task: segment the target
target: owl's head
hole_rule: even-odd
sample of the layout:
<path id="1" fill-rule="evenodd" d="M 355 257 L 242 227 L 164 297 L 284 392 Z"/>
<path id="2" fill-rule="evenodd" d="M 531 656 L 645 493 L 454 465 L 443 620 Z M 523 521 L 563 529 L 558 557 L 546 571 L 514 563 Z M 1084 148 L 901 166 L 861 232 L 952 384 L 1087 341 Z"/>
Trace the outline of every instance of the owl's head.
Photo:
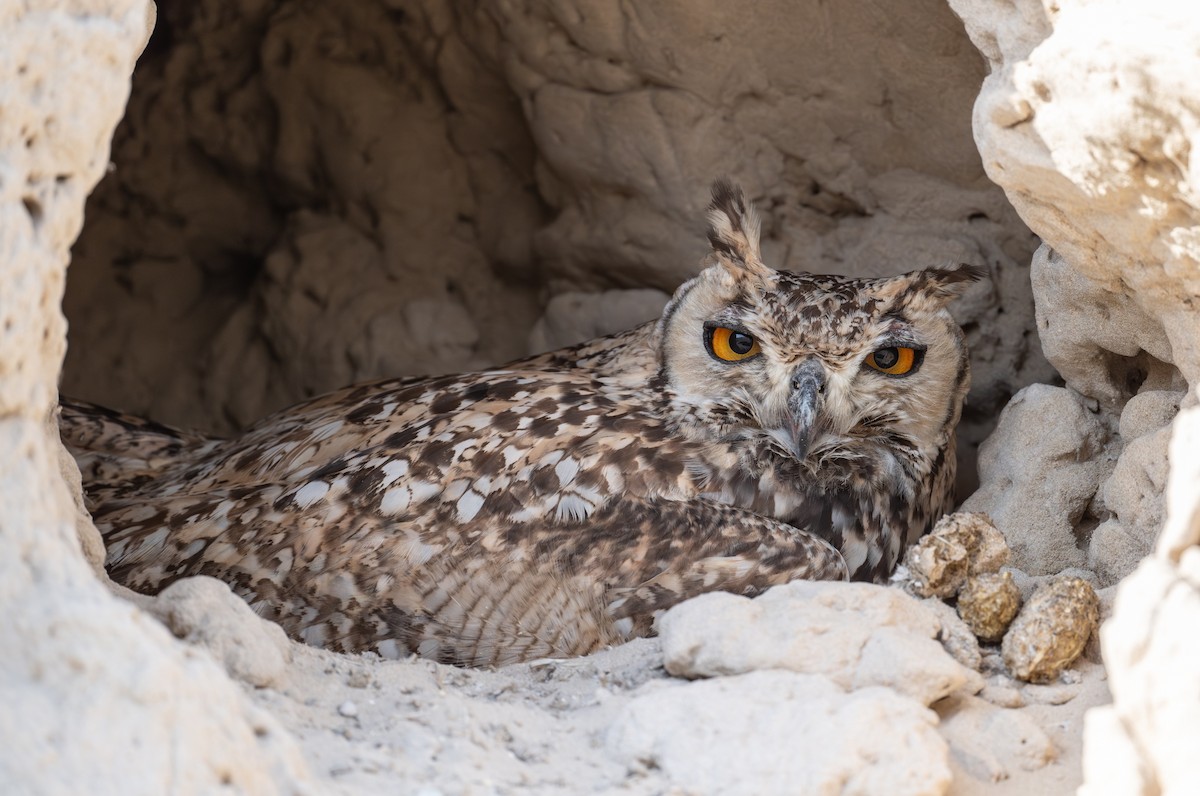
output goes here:
<path id="1" fill-rule="evenodd" d="M 967 265 L 920 270 L 888 278 L 856 279 L 775 271 L 762 262 L 759 250 L 759 221 L 740 189 L 726 182 L 716 183 L 708 215 L 713 264 L 679 288 L 659 322 L 663 374 L 696 433 L 727 439 L 759 437 L 779 454 L 815 464 L 829 453 L 852 457 L 864 445 L 887 443 L 893 448 L 927 452 L 944 445 L 957 422 L 970 378 L 963 333 L 945 306 L 986 271 Z"/>

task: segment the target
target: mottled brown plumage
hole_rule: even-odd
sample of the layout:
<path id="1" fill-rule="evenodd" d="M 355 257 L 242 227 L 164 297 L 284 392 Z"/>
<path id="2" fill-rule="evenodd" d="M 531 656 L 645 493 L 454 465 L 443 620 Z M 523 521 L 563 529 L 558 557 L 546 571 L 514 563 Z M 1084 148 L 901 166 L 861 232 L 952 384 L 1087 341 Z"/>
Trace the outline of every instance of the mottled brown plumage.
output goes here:
<path id="1" fill-rule="evenodd" d="M 309 643 L 346 651 L 373 650 L 389 658 L 414 653 L 457 664 L 482 665 L 585 652 L 650 631 L 655 612 L 710 589 L 752 594 L 799 577 L 884 580 L 900 556 L 951 504 L 955 427 L 969 379 L 962 335 L 943 305 L 980 273 L 971 268 L 933 269 L 875 281 L 794 274 L 767 269 L 759 257 L 757 219 L 738 189 L 719 182 L 709 214 L 712 263 L 679 289 L 659 320 L 613 336 L 475 374 L 396 380 L 351 387 L 272 415 L 233 440 L 212 440 L 64 401 L 61 430 L 83 469 L 90 509 L 109 546 L 107 565 L 115 580 L 151 593 L 182 577 L 206 573 L 226 581 L 258 611 Z"/>

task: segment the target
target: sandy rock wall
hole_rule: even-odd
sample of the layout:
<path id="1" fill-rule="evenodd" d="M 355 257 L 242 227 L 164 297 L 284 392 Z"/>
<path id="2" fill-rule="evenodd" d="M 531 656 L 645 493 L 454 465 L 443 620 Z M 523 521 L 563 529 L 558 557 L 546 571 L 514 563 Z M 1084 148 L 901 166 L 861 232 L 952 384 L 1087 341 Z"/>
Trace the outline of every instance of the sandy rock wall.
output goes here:
<path id="1" fill-rule="evenodd" d="M 168 7 L 136 74 L 130 106 L 114 145 L 115 169 L 92 198 L 65 299 L 72 334 L 64 381 L 65 391 L 168 421 L 214 429 L 234 428 L 306 395 L 374 376 L 468 369 L 615 330 L 654 315 L 676 285 L 694 273 L 704 249 L 702 212 L 710 181 L 724 173 L 741 180 L 764 214 L 767 259 L 783 267 L 864 275 L 890 273 L 947 260 L 986 264 L 993 277 L 957 307 L 973 344 L 974 384 L 964 426 L 967 447 L 983 438 L 1006 400 L 1022 385 L 1053 377 L 1037 345 L 1029 288 L 1028 260 L 1036 242 L 984 174 L 970 134 L 969 113 L 985 65 L 941 0 L 910 0 L 885 12 L 868 3 L 768 0 L 751 13 L 715 0 L 650 4 L 425 0 L 416 3 L 202 2 Z"/>
<path id="2" fill-rule="evenodd" d="M 1191 3 L 1159 0 L 1134 5 L 1108 0 L 1046 4 L 1027 0 L 1011 7 L 971 0 L 951 0 L 992 69 L 974 109 L 975 133 L 987 170 L 1044 243 L 1034 258 L 1032 275 L 1039 328 L 1046 355 L 1066 380 L 1065 389 L 1042 387 L 1022 393 L 1025 406 L 1042 405 L 1042 411 L 1022 411 L 1015 399 L 991 445 L 997 466 L 983 469 L 981 493 L 1007 494 L 1009 533 L 1043 534 L 1049 546 L 1074 539 L 1077 558 L 1110 580 L 1129 574 L 1145 553 L 1155 551 L 1119 589 L 1113 618 L 1101 632 L 1115 704 L 1089 715 L 1084 793 L 1184 793 L 1198 781 L 1193 747 L 1200 729 L 1194 639 L 1200 603 L 1196 567 L 1199 551 L 1195 394 L 1200 376 L 1200 235 L 1200 168 L 1193 158 L 1200 141 L 1200 106 L 1196 100 L 1196 77 L 1200 72 L 1200 19 Z M 1022 514 L 1014 507 L 1040 500 L 1045 484 L 1002 464 L 1016 443 L 1037 460 L 1050 458 L 1063 481 L 1060 497 Z M 1069 519 L 1047 530 L 1043 521 L 1046 513 Z"/>
<path id="3" fill-rule="evenodd" d="M 261 793 L 299 793 L 311 782 L 297 748 L 276 721 L 251 704 L 208 655 L 179 646 L 165 629 L 129 603 L 111 596 L 85 560 L 77 531 L 91 535 L 81 545 L 93 552 L 100 539 L 77 509 L 79 471 L 74 470 L 75 495 L 67 483 L 73 469 L 50 420 L 67 336 L 60 305 L 70 244 L 80 230 L 85 196 L 105 172 L 110 136 L 124 108 L 134 61 L 149 35 L 153 8 L 143 1 L 75 0 L 45 11 L 7 6 L 0 12 L 0 71 L 6 76 L 0 95 L 0 416 L 0 628 L 0 739 L 0 780 L 8 793 L 117 793 L 211 792 L 219 788 Z M 115 766 L 112 761 L 129 759 L 136 749 L 135 764 Z"/>

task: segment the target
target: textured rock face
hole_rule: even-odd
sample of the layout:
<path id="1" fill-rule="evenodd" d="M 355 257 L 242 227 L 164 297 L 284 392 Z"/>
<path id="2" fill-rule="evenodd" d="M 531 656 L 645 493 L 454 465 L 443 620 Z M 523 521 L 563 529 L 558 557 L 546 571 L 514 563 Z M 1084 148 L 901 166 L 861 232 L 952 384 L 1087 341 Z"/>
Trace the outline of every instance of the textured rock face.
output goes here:
<path id="1" fill-rule="evenodd" d="M 1085 405 L 1078 395 L 1067 389 L 1037 383 L 1021 390 L 1004 409 L 995 432 L 979 449 L 980 489 L 964 502 L 965 511 L 986 511 L 1004 532 L 1013 552 L 1013 566 L 1033 574 L 1050 574 L 1085 563 L 1086 553 L 1076 540 L 1076 530 L 1083 522 L 1105 472 L 1104 444 L 1110 437 L 1103 424 Z"/>
<path id="2" fill-rule="evenodd" d="M 980 690 L 983 684 L 977 673 L 957 662 L 937 641 L 943 630 L 939 617 L 923 604 L 899 590 L 866 584 L 830 585 L 816 582 L 796 582 L 773 588 L 756 600 L 726 593 L 707 593 L 666 613 L 660 627 L 667 671 L 677 676 L 702 677 L 743 673 L 760 669 L 785 669 L 806 674 L 821 674 L 846 690 L 883 685 L 926 706 L 961 689 Z"/>
<path id="3" fill-rule="evenodd" d="M 658 689 L 634 698 L 608 733 L 608 743 L 616 755 L 632 764 L 661 769 L 672 783 L 690 793 L 702 795 L 784 793 L 902 794 L 906 796 L 943 796 L 951 783 L 946 743 L 937 731 L 935 714 L 885 688 L 869 688 L 847 694 L 824 677 L 774 670 Z"/>
<path id="4" fill-rule="evenodd" d="M 105 589 L 83 556 L 78 531 L 95 562 L 96 531 L 82 518 L 64 476 L 72 473 L 49 419 L 56 402 L 56 384 L 65 346 L 65 324 L 59 308 L 69 246 L 81 226 L 84 197 L 104 172 L 110 136 L 124 106 L 134 60 L 145 42 L 152 19 L 148 3 L 117 0 L 73 0 L 50 12 L 6 8 L 0 15 L 0 69 L 6 82 L 0 96 L 0 411 L 0 613 L 0 690 L 5 704 L 0 716 L 0 779 L 11 792 L 143 793 L 237 791 L 267 793 L 300 792 L 309 778 L 294 745 L 275 720 L 255 708 L 207 656 L 174 643 L 163 627 Z"/>
<path id="5" fill-rule="evenodd" d="M 1134 5 L 1110 0 L 1048 4 L 1027 0 L 1012 5 L 950 0 L 992 68 L 975 108 L 975 134 L 990 177 L 1002 186 L 1023 218 L 1045 242 L 1032 263 L 1038 323 L 1047 357 L 1061 373 L 1074 400 L 1112 437 L 1099 449 L 1078 432 L 1078 454 L 1071 465 L 1081 477 L 1075 500 L 1089 504 L 1072 522 L 1088 564 L 1110 580 L 1127 574 L 1163 528 L 1154 553 L 1119 589 L 1113 618 L 1100 632 L 1116 704 L 1088 721 L 1085 793 L 1185 793 L 1198 779 L 1193 749 L 1199 731 L 1195 650 L 1188 648 L 1197 619 L 1198 477 L 1194 410 L 1175 411 L 1192 403 L 1200 372 L 1200 317 L 1195 304 L 1200 278 L 1200 172 L 1192 159 L 1200 141 L 1200 113 L 1195 102 L 1195 77 L 1200 71 L 1200 19 L 1190 3 L 1159 0 Z M 1167 441 L 1171 440 L 1169 503 L 1162 503 Z M 1090 500 L 1082 471 L 1089 466 L 1095 475 Z M 1011 539 L 1029 529 L 1001 526 Z M 1009 440 L 999 435 L 991 444 L 1003 452 Z M 985 475 L 982 492 L 997 485 Z"/>
<path id="6" fill-rule="evenodd" d="M 1035 340 L 1027 262 L 1035 242 L 983 171 L 970 136 L 969 111 L 984 65 L 941 0 L 908 0 L 884 14 L 870 3 L 771 0 L 747 9 L 715 0 L 630 6 L 612 1 L 303 3 L 204 1 L 169 7 L 135 77 L 133 97 L 114 150 L 115 171 L 92 199 L 65 301 L 73 329 L 63 390 L 170 422 L 220 429 L 244 424 L 303 396 L 374 376 L 467 369 L 621 328 L 656 314 L 664 295 L 695 273 L 704 250 L 701 214 L 710 181 L 726 173 L 742 182 L 764 213 L 764 246 L 769 263 L 790 268 L 870 276 L 953 260 L 985 264 L 993 276 L 956 307 L 972 344 L 974 378 L 962 439 L 969 450 L 989 430 L 1001 405 L 1022 385 L 1051 376 Z M 583 314 L 564 323 L 562 296 Z M 970 455 L 960 472 L 973 479 Z"/>

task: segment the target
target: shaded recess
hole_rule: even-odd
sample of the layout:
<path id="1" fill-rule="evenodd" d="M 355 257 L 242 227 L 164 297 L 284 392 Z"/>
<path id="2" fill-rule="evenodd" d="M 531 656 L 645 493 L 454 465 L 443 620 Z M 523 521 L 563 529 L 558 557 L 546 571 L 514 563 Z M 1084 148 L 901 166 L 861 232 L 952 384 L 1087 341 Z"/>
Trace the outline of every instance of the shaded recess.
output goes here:
<path id="1" fill-rule="evenodd" d="M 1027 264 L 1037 242 L 985 176 L 970 131 L 971 106 L 985 66 L 952 13 L 938 0 L 906 0 L 903 12 L 863 3 L 770 0 L 750 15 L 717 0 L 647 4 L 524 2 L 203 2 L 163 4 L 150 46 L 138 64 L 128 112 L 115 138 L 112 171 L 89 201 L 84 232 L 76 245 L 65 305 L 72 328 L 63 391 L 169 422 L 218 432 L 245 426 L 273 409 L 360 379 L 476 368 L 631 325 L 653 314 L 674 287 L 697 271 L 704 250 L 702 209 L 711 180 L 727 174 L 742 182 L 764 213 L 764 251 L 769 264 L 790 269 L 877 276 L 957 260 L 986 266 L 993 277 L 956 307 L 973 349 L 974 381 L 962 433 L 964 487 L 974 485 L 973 452 L 1006 400 L 1026 383 L 1054 377 L 1038 349 Z"/>

